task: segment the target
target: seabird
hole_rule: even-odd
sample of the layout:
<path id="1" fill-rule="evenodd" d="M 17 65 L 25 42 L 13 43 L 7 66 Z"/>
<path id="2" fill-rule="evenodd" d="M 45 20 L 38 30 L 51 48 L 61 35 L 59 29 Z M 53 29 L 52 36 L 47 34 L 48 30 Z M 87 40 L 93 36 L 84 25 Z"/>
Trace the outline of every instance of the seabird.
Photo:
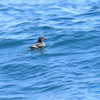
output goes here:
<path id="1" fill-rule="evenodd" d="M 38 43 L 35 44 L 29 47 L 31 48 L 29 50 L 35 49 L 45 46 L 45 43 L 42 41 L 47 39 L 43 37 L 39 37 L 38 39 Z"/>

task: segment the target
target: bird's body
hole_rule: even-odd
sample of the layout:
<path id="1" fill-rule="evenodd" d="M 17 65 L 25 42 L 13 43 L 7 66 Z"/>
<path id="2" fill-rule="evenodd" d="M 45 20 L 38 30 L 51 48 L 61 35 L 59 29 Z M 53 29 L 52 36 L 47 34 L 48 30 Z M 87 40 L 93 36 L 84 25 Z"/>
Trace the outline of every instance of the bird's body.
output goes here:
<path id="1" fill-rule="evenodd" d="M 45 46 L 45 43 L 42 41 L 47 39 L 43 37 L 39 37 L 38 39 L 38 43 L 35 44 L 30 47 L 30 51 L 31 49 L 35 49 Z"/>
<path id="2" fill-rule="evenodd" d="M 31 48 L 38 48 L 46 45 L 45 44 L 44 42 L 42 43 L 37 43 L 31 46 Z"/>

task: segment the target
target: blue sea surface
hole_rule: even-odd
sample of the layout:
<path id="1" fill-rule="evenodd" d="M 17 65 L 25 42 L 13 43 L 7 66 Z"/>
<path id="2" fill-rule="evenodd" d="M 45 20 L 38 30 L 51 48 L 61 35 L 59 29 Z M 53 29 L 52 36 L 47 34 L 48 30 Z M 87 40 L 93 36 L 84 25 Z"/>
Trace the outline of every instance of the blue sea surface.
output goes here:
<path id="1" fill-rule="evenodd" d="M 100 100 L 100 92 L 88 92 L 88 87 L 95 86 L 100 88 L 100 1 L 98 0 L 40 0 L 0 0 L 0 100 Z M 38 37 L 42 36 L 48 39 L 44 41 L 46 45 L 45 47 L 30 51 L 28 48 L 37 42 Z"/>

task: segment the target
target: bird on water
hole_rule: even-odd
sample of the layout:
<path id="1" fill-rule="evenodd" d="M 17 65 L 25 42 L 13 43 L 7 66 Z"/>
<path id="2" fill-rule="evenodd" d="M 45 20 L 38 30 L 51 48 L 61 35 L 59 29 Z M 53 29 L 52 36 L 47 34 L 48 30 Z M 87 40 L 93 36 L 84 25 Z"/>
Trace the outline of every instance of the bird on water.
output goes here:
<path id="1" fill-rule="evenodd" d="M 28 50 L 37 49 L 41 47 L 45 46 L 45 43 L 42 41 L 47 39 L 45 37 L 39 37 L 38 40 L 38 42 L 31 46 L 30 45 L 30 49 Z"/>

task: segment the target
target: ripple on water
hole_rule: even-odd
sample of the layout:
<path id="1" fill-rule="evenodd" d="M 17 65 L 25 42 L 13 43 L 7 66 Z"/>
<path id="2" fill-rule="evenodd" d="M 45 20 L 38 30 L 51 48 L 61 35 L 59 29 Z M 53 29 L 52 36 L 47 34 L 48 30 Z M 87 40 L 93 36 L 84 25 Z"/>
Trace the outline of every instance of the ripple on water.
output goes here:
<path id="1" fill-rule="evenodd" d="M 92 86 L 94 85 L 99 86 L 99 68 L 100 62 L 99 64 L 100 55 L 99 51 L 100 45 L 99 47 L 100 42 L 99 35 L 99 13 L 100 11 L 99 2 L 93 0 L 88 2 L 85 0 L 80 1 L 76 0 L 75 2 L 70 0 L 66 3 L 63 1 L 52 0 L 47 2 L 48 1 L 38 1 L 40 2 L 34 1 L 24 1 L 20 0 L 16 1 L 10 0 L 5 2 L 1 0 L 0 9 L 1 12 L 0 17 L 1 17 L 0 22 L 0 53 L 1 57 L 0 62 L 1 66 L 0 67 L 0 100 L 7 99 L 12 100 L 14 99 L 19 100 L 17 99 L 23 100 L 27 99 L 34 100 L 32 99 L 39 100 L 53 100 L 55 97 L 55 100 L 81 100 L 79 99 L 86 100 L 99 100 L 100 97 L 98 93 L 93 93 L 95 94 L 88 93 L 87 88 L 88 86 Z M 35 43 L 36 43 L 39 36 L 43 36 L 47 38 L 45 42 L 46 46 L 42 48 L 31 51 L 29 51 L 29 47 Z"/>

